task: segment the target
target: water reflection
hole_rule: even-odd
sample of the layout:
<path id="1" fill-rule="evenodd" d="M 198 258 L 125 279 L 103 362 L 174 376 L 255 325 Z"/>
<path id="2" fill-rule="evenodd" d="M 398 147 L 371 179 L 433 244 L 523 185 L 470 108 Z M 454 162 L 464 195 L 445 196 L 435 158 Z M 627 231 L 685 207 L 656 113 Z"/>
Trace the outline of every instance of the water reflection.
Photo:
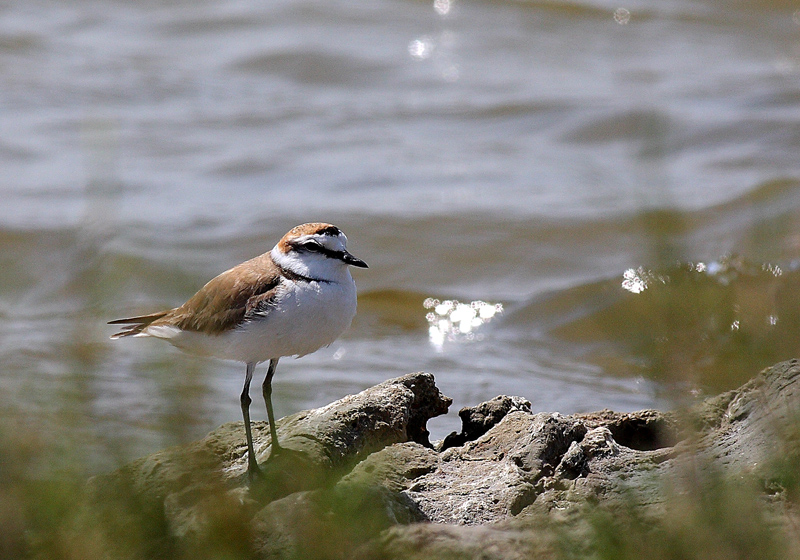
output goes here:
<path id="1" fill-rule="evenodd" d="M 625 8 L 620 7 L 615 10 L 614 15 L 614 19 L 618 24 L 623 25 L 628 24 L 631 16 L 630 11 Z"/>
<path id="2" fill-rule="evenodd" d="M 622 288 L 632 293 L 637 294 L 643 292 L 654 281 L 658 281 L 662 283 L 666 283 L 666 279 L 652 271 L 640 267 L 636 269 L 630 268 L 623 273 L 623 280 L 621 284 Z"/>
<path id="3" fill-rule="evenodd" d="M 480 340 L 483 336 L 475 330 L 489 322 L 497 315 L 503 312 L 503 306 L 500 302 L 493 304 L 478 300 L 467 303 L 463 303 L 456 300 L 447 300 L 441 301 L 435 298 L 426 298 L 423 303 L 423 308 L 431 310 L 426 315 L 429 327 L 429 340 L 434 347 L 441 351 L 445 341 L 463 341 Z"/>
<path id="4" fill-rule="evenodd" d="M 408 46 L 408 52 L 415 60 L 423 60 L 428 58 L 431 56 L 434 46 L 433 40 L 427 36 L 423 36 L 410 42 Z"/>
<path id="5" fill-rule="evenodd" d="M 452 0 L 434 0 L 434 10 L 441 16 L 447 15 L 450 11 L 453 3 Z"/>
<path id="6" fill-rule="evenodd" d="M 679 394 L 686 390 L 690 393 L 719 391 L 736 387 L 759 369 L 796 355 L 800 336 L 800 303 L 796 296 L 800 275 L 797 264 L 781 265 L 753 262 L 738 256 L 726 256 L 713 261 L 683 262 L 654 269 L 642 267 L 627 269 L 616 283 L 616 293 L 604 282 L 574 290 L 581 298 L 579 316 L 557 326 L 551 331 L 557 338 L 585 345 L 586 358 L 602 366 L 607 373 L 623 375 L 642 375 L 665 383 L 666 388 Z M 567 307 L 559 312 L 564 315 L 574 315 L 575 310 L 569 311 L 569 296 L 565 295 Z M 591 304 L 586 291 L 597 296 L 600 303 Z"/>

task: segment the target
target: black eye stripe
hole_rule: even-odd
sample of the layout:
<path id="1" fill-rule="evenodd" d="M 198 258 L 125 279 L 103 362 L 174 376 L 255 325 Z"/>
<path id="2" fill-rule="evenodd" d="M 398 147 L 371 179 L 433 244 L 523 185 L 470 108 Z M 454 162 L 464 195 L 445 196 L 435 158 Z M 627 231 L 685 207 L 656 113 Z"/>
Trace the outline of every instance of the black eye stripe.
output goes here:
<path id="1" fill-rule="evenodd" d="M 294 244 L 292 245 L 294 249 L 299 251 L 316 252 L 330 258 L 341 260 L 344 255 L 344 251 L 338 251 L 327 248 L 314 241 L 306 241 L 300 244 Z"/>
<path id="2" fill-rule="evenodd" d="M 332 258 L 341 260 L 344 254 L 343 252 L 334 250 L 328 249 L 324 247 L 320 247 L 317 251 L 322 254 L 329 258 Z"/>

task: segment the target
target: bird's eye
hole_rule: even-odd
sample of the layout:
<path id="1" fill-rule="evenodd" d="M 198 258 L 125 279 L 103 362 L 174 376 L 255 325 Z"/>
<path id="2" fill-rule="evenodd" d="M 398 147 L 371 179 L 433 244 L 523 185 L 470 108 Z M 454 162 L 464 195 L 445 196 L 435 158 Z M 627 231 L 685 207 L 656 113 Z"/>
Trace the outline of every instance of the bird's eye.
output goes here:
<path id="1" fill-rule="evenodd" d="M 309 241 L 302 244 L 301 248 L 307 251 L 316 251 L 320 248 L 319 244 L 313 241 Z"/>

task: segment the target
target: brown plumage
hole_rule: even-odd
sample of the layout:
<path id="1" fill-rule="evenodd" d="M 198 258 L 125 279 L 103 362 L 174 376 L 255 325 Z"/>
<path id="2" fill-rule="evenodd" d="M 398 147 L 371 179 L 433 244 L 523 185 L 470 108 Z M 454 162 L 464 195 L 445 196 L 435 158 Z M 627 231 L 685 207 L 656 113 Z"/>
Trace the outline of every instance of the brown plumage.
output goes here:
<path id="1" fill-rule="evenodd" d="M 280 282 L 280 271 L 267 253 L 238 265 L 212 279 L 180 307 L 147 315 L 115 320 L 108 323 L 128 325 L 122 331 L 111 336 L 112 339 L 137 335 L 150 326 L 174 326 L 183 330 L 201 332 L 208 334 L 219 334 L 235 327 L 272 299 Z"/>

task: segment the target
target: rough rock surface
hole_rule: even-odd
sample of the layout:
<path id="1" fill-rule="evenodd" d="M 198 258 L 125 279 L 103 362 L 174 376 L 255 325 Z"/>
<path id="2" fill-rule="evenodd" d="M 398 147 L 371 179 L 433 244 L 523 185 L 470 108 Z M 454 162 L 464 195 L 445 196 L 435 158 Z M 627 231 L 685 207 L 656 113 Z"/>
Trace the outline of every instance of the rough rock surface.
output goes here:
<path id="1" fill-rule="evenodd" d="M 418 373 L 391 380 L 317 410 L 302 412 L 279 421 L 278 432 L 287 454 L 265 462 L 266 481 L 247 486 L 245 448 L 241 423 L 224 425 L 199 442 L 152 455 L 93 482 L 99 497 L 122 481 L 145 504 L 162 512 L 170 538 L 201 540 L 218 516 L 232 511 L 248 520 L 253 555 L 264 558 L 314 557 L 321 542 L 329 542 L 331 534 L 343 535 L 360 546 L 352 553 L 364 558 L 527 558 L 548 552 L 552 546 L 544 532 L 537 532 L 529 520 L 567 520 L 587 505 L 623 497 L 646 510 L 661 507 L 664 477 L 679 477 L 686 465 L 712 468 L 733 474 L 754 469 L 769 455 L 777 430 L 800 414 L 800 365 L 795 360 L 771 367 L 737 390 L 712 398 L 686 413 L 601 411 L 589 414 L 532 413 L 526 399 L 502 396 L 460 411 L 464 429 L 432 447 L 425 425 L 428 419 L 445 412 L 451 401 L 438 391 L 430 374 Z M 256 424 L 256 440 L 262 462 L 270 444 L 267 426 Z M 342 519 L 361 519 L 357 527 L 341 527 Z"/>
<path id="2" fill-rule="evenodd" d="M 387 381 L 355 395 L 351 395 L 322 408 L 298 413 L 277 421 L 277 431 L 284 451 L 273 460 L 264 460 L 270 445 L 268 424 L 261 422 L 253 422 L 255 446 L 265 478 L 250 487 L 247 478 L 246 445 L 242 423 L 226 423 L 200 441 L 159 452 L 136 461 L 109 475 L 94 478 L 91 482 L 93 491 L 101 500 L 107 493 L 117 493 L 121 488 L 136 495 L 145 508 L 163 512 L 170 537 L 195 538 L 214 522 L 208 515 L 239 502 L 250 516 L 264 505 L 294 493 L 320 488 L 339 478 L 372 453 L 397 442 L 417 442 L 421 448 L 430 447 L 426 426 L 427 420 L 446 412 L 452 401 L 437 390 L 432 374 L 419 372 Z"/>
<path id="3" fill-rule="evenodd" d="M 531 403 L 527 400 L 520 397 L 499 396 L 473 407 L 465 407 L 458 412 L 462 422 L 462 431 L 458 433 L 453 432 L 443 440 L 440 450 L 463 445 L 465 443 L 476 439 L 484 434 L 510 412 L 518 410 L 531 413 Z"/>
<path id="4" fill-rule="evenodd" d="M 600 501 L 625 500 L 655 514 L 664 503 L 664 480 L 676 480 L 700 467 L 733 476 L 754 471 L 773 453 L 778 431 L 800 418 L 800 364 L 795 359 L 766 369 L 740 388 L 706 400 L 694 409 L 680 414 L 645 411 L 623 414 L 606 411 L 568 416 L 511 412 L 476 441 L 442 452 L 440 468 L 420 476 L 406 492 L 430 520 L 449 524 L 421 524 L 393 527 L 370 545 L 364 557 L 414 558 L 435 557 L 445 550 L 454 557 L 490 559 L 547 556 L 552 545 L 527 520 L 563 520 Z"/>

